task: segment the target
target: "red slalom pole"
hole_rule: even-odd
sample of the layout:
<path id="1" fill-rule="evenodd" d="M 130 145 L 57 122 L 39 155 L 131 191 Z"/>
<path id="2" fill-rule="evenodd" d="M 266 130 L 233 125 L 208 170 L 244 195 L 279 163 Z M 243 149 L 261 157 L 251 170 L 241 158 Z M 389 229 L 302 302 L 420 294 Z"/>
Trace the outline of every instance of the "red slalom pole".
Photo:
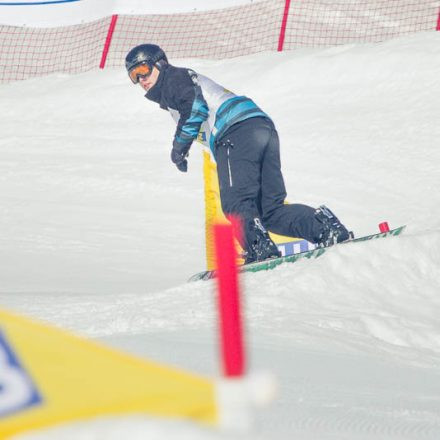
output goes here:
<path id="1" fill-rule="evenodd" d="M 223 374 L 227 377 L 238 377 L 244 375 L 244 356 L 242 326 L 241 320 L 240 303 L 235 245 L 233 235 L 233 227 L 229 224 L 216 224 L 214 227 L 214 232 L 217 267 L 218 301 L 219 310 L 220 332 L 221 347 L 223 367 Z"/>

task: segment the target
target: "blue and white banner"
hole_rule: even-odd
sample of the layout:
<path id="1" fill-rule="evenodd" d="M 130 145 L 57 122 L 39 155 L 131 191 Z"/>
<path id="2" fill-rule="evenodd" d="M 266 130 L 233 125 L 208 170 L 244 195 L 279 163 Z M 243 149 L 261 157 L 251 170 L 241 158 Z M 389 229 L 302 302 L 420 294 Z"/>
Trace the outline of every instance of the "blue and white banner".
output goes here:
<path id="1" fill-rule="evenodd" d="M 36 386 L 19 360 L 6 338 L 0 329 L 0 419 L 7 416 L 12 413 L 22 411 L 41 402 L 41 398 Z"/>
<path id="2" fill-rule="evenodd" d="M 79 24 L 94 21 L 114 14 L 131 15 L 162 14 L 168 14 L 199 11 L 219 9 L 254 3 L 259 0 L 161 0 L 160 2 L 151 0 L 0 0 L 0 25 L 36 27 L 58 27 Z"/>

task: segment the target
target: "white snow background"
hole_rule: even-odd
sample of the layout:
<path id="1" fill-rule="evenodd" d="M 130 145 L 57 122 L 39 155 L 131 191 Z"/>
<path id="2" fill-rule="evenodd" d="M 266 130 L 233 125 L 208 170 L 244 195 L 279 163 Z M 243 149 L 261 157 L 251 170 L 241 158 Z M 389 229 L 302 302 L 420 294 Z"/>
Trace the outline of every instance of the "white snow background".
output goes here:
<path id="1" fill-rule="evenodd" d="M 440 439 L 440 32 L 428 32 L 382 43 L 258 55 L 219 61 L 171 60 L 175 65 L 191 67 L 237 93 L 250 96 L 273 118 L 280 134 L 282 161 L 289 201 L 317 206 L 325 202 L 358 236 L 378 231 L 378 223 L 388 221 L 391 227 L 409 225 L 401 237 L 336 247 L 317 260 L 305 260 L 262 273 L 241 276 L 249 370 L 276 373 L 280 393 L 272 405 L 256 414 L 255 431 L 246 435 L 212 431 L 187 422 L 163 422 L 140 416 L 107 418 L 19 437 L 29 439 L 183 439 L 238 438 L 318 440 Z M 220 375 L 216 329 L 215 282 L 186 283 L 189 276 L 204 269 L 204 208 L 201 146 L 194 144 L 189 159 L 189 173 L 180 173 L 168 158 L 175 126 L 170 116 L 144 97 L 140 87 L 132 85 L 122 67 L 72 76 L 61 74 L 0 85 L 0 305 L 144 357 L 215 377 Z"/>

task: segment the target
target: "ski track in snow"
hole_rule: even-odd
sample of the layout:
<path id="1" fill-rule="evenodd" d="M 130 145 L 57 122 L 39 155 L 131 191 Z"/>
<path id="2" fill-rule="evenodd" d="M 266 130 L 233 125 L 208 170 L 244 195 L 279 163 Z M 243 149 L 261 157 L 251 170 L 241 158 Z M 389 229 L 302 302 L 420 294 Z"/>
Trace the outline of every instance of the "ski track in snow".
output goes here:
<path id="1" fill-rule="evenodd" d="M 174 64 L 190 66 L 242 94 L 248 94 L 274 118 L 281 137 L 282 160 L 289 200 L 317 205 L 324 202 L 359 235 L 374 232 L 377 224 L 386 219 L 392 227 L 408 224 L 403 236 L 335 247 L 317 259 L 282 265 L 272 271 L 241 276 L 250 370 L 272 370 L 279 379 L 280 394 L 272 406 L 256 414 L 255 432 L 245 435 L 212 431 L 182 422 L 160 422 L 143 417 L 106 418 L 20 437 L 29 439 L 209 438 L 314 439 L 440 439 L 440 193 L 439 152 L 440 126 L 440 33 L 424 33 L 380 44 L 264 54 L 224 61 L 185 60 Z M 123 70 L 111 70 L 74 76 L 56 75 L 0 86 L 1 132 L 0 161 L 0 305 L 29 315 L 138 355 L 183 367 L 205 375 L 219 375 L 214 282 L 185 283 L 189 276 L 204 268 L 204 223 L 201 155 L 192 148 L 187 176 L 177 172 L 168 159 L 174 125 L 168 115 L 143 99 L 141 91 L 129 83 Z"/>

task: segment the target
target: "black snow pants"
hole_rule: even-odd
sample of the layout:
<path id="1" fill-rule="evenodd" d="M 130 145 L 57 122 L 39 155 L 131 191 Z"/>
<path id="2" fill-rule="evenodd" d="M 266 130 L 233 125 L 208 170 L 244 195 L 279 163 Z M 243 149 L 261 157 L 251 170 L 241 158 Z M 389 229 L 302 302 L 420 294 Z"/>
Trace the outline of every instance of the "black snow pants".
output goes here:
<path id="1" fill-rule="evenodd" d="M 288 236 L 303 238 L 311 242 L 316 242 L 322 230 L 322 224 L 315 219 L 315 209 L 309 206 L 301 204 L 285 204 L 286 192 L 284 181 L 281 170 L 279 141 L 278 134 L 271 120 L 261 117 L 254 117 L 233 125 L 216 143 L 215 154 L 219 183 L 222 209 L 225 214 L 239 217 L 243 225 L 245 239 L 247 234 L 246 225 L 252 224 L 254 218 L 258 217 L 266 229 L 275 233 Z"/>

